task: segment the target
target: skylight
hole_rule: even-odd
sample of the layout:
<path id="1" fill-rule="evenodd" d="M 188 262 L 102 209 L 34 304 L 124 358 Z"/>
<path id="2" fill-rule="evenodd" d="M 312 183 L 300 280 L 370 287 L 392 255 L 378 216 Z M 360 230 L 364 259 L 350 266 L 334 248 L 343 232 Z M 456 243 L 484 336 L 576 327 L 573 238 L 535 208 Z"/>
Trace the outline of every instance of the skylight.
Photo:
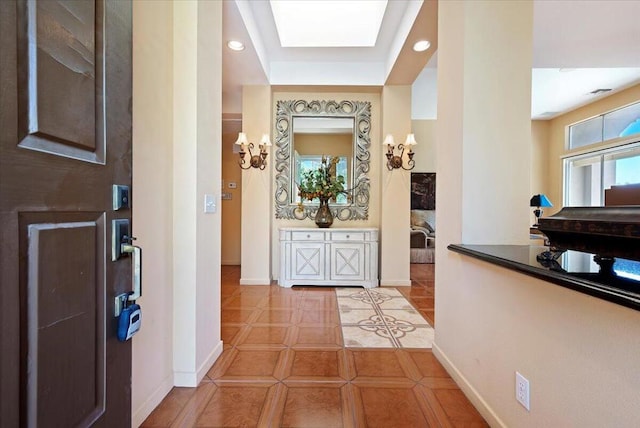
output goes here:
<path id="1" fill-rule="evenodd" d="M 281 47 L 371 47 L 375 45 L 387 4 L 387 0 L 347 0 L 337 1 L 315 0 L 270 0 L 271 7 L 280 41 Z"/>

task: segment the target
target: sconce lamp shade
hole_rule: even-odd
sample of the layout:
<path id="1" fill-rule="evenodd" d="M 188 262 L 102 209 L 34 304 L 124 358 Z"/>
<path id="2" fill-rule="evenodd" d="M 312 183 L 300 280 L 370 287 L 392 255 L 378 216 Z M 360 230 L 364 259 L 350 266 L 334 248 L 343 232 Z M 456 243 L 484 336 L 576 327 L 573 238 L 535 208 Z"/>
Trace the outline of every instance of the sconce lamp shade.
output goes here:
<path id="1" fill-rule="evenodd" d="M 235 144 L 240 145 L 244 145 L 248 144 L 246 133 L 241 132 L 238 134 L 238 138 L 235 143 Z"/>
<path id="2" fill-rule="evenodd" d="M 553 207 L 553 205 L 545 194 L 535 194 L 530 200 L 530 207 Z"/>
<path id="3" fill-rule="evenodd" d="M 262 137 L 260 144 L 261 145 L 266 146 L 270 146 L 272 145 L 268 134 L 263 134 Z"/>
<path id="4" fill-rule="evenodd" d="M 416 145 L 417 143 L 415 139 L 415 137 L 413 133 L 409 133 L 411 134 L 408 134 L 405 142 L 405 146 L 407 146 Z"/>
<path id="5" fill-rule="evenodd" d="M 390 146 L 394 146 L 395 144 L 393 136 L 391 134 L 387 134 L 383 142 L 383 145 Z"/>

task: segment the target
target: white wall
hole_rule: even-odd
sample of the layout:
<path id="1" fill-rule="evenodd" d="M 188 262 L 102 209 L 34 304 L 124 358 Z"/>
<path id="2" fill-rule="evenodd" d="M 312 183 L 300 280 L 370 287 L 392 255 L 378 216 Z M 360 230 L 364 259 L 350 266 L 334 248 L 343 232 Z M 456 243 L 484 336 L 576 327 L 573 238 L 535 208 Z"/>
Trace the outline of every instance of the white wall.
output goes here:
<path id="1" fill-rule="evenodd" d="M 439 23 L 437 157 L 436 223 L 438 227 L 438 238 L 436 242 L 436 332 L 434 352 L 492 425 L 500 422 L 483 403 L 485 386 L 492 381 L 496 372 L 500 372 L 505 343 L 501 333 L 508 325 L 497 331 L 489 329 L 486 320 L 492 317 L 496 303 L 491 304 L 490 313 L 478 318 L 477 313 L 487 311 L 487 306 L 476 306 L 478 289 L 486 290 L 469 271 L 471 260 L 460 257 L 445 248 L 452 243 L 477 244 L 528 244 L 529 216 L 528 212 L 530 153 L 530 91 L 532 2 L 479 2 L 447 2 L 439 4 Z M 492 342 L 492 362 L 481 357 L 486 342 Z M 473 361 L 480 363 L 474 370 L 468 369 Z M 513 384 L 502 385 L 513 391 Z M 518 52 L 510 54 L 509 47 Z M 513 135 L 523 136 L 514 140 Z"/>
<path id="2" fill-rule="evenodd" d="M 449 313 L 455 325 L 444 326 L 437 318 L 436 342 L 438 347 L 445 346 L 441 336 L 448 334 L 444 363 L 450 370 L 455 380 L 463 387 L 492 426 L 531 427 L 636 427 L 640 418 L 640 410 L 637 405 L 640 394 L 640 380 L 636 374 L 640 343 L 637 338 L 640 325 L 639 312 L 515 272 L 461 255 L 450 254 L 448 265 L 460 271 L 446 298 L 439 293 L 436 298 L 439 312 Z M 531 411 L 527 412 L 515 399 L 515 374 L 516 369 L 530 381 Z"/>
<path id="3" fill-rule="evenodd" d="M 464 31 L 463 64 L 463 79 L 455 83 L 462 85 L 464 97 L 460 114 L 463 121 L 463 154 L 462 161 L 463 199 L 463 243 L 496 243 L 509 244 L 528 243 L 528 211 L 531 159 L 531 125 L 530 116 L 531 94 L 531 35 L 528 31 L 532 25 L 532 16 L 527 16 L 531 3 L 527 1 L 520 3 L 480 1 L 476 2 L 465 2 L 464 25 L 457 30 Z M 440 62 L 438 78 L 441 82 L 447 72 L 441 72 L 442 62 Z M 440 117 L 439 124 L 446 127 L 446 122 Z"/>
<path id="4" fill-rule="evenodd" d="M 184 1 L 180 2 L 133 2 L 134 49 L 133 140 L 133 231 L 143 249 L 143 296 L 139 301 L 143 309 L 143 327 L 133 340 L 132 425 L 138 427 L 174 385 L 196 386 L 222 350 L 220 335 L 220 214 L 203 214 L 204 193 L 214 193 L 219 199 L 221 123 L 210 118 L 221 117 L 221 50 L 212 47 L 221 46 L 221 3 Z"/>
<path id="5" fill-rule="evenodd" d="M 437 100 L 438 96 L 437 83 L 437 69 L 434 63 L 437 62 L 437 51 L 432 57 L 427 66 L 423 69 L 414 82 L 412 86 L 412 99 L 411 118 L 414 120 L 433 120 L 437 119 Z"/>
<path id="6" fill-rule="evenodd" d="M 221 51 L 214 48 L 222 45 L 221 23 L 222 5 L 218 2 L 181 1 L 173 3 L 174 11 L 174 125 L 173 129 L 174 149 L 173 153 L 174 177 L 173 188 L 174 202 L 173 206 L 174 310 L 174 384 L 178 386 L 197 386 L 223 349 L 220 334 L 220 230 L 221 120 L 211 120 L 221 117 Z M 203 213 L 205 193 L 216 195 L 217 213 Z"/>
<path id="7" fill-rule="evenodd" d="M 252 168 L 242 171 L 242 181 L 241 256 L 241 274 L 240 283 L 244 285 L 269 285 L 272 277 L 270 264 L 271 218 L 273 214 L 273 195 L 271 188 L 275 146 L 271 146 L 267 159 L 267 167 L 263 170 Z M 271 90 L 269 86 L 243 86 L 243 130 L 247 135 L 248 141 L 254 143 L 253 155 L 259 153 L 258 146 L 263 133 L 268 133 L 273 141 L 273 133 L 271 129 Z M 247 148 L 246 163 L 250 161 L 249 153 Z"/>
<path id="8" fill-rule="evenodd" d="M 196 294 L 192 304 L 196 313 L 196 381 L 194 387 L 198 384 L 222 352 L 221 327 L 221 285 L 220 281 L 221 249 L 221 207 L 222 135 L 221 110 L 222 86 L 222 2 L 198 1 L 197 62 L 197 132 L 197 155 L 195 175 L 197 186 L 195 204 L 197 213 L 196 250 Z M 216 209 L 215 213 L 204 213 L 204 197 L 206 193 L 215 196 Z"/>
<path id="9" fill-rule="evenodd" d="M 399 286 L 411 286 L 409 262 L 410 246 L 409 228 L 410 222 L 410 172 L 401 168 L 389 171 L 386 165 L 386 156 L 380 165 L 381 196 L 380 241 L 380 285 Z M 407 134 L 411 132 L 411 86 L 384 86 L 382 94 L 382 138 L 389 134 L 393 135 L 396 144 L 404 142 Z M 405 161 L 409 161 L 405 153 Z"/>
<path id="10" fill-rule="evenodd" d="M 133 2 L 133 182 L 132 195 L 133 217 L 133 235 L 139 239 L 135 243 L 143 248 L 143 294 L 138 302 L 143 308 L 143 327 L 132 341 L 133 350 L 132 371 L 132 424 L 137 427 L 158 404 L 173 386 L 173 369 L 172 346 L 173 319 L 172 312 L 173 265 L 172 261 L 173 243 L 172 185 L 173 167 L 173 92 L 172 87 L 173 73 L 172 66 L 173 56 L 172 41 L 173 9 L 171 2 Z"/>
<path id="11" fill-rule="evenodd" d="M 435 172 L 437 163 L 436 140 L 436 130 L 437 120 L 417 120 L 413 119 L 411 125 L 412 131 L 415 135 L 417 144 L 414 150 L 415 152 L 414 160 L 417 162 L 413 172 Z"/>
<path id="12" fill-rule="evenodd" d="M 197 102 L 197 36 L 198 32 L 197 17 L 197 4 L 193 1 L 186 1 L 173 4 L 174 12 L 173 40 L 174 52 L 174 61 L 173 65 L 175 78 L 173 82 L 174 101 L 173 154 L 174 175 L 173 186 L 173 215 L 174 219 L 173 232 L 173 257 L 174 267 L 173 284 L 180 284 L 180 288 L 174 287 L 173 292 L 174 306 L 173 311 L 174 323 L 173 336 L 174 384 L 187 386 L 195 380 L 196 364 L 195 358 L 196 340 L 195 333 L 183 334 L 189 331 L 195 332 L 196 326 L 194 304 L 196 293 L 195 289 L 197 270 L 196 250 L 197 216 L 200 207 L 196 204 L 197 194 L 196 166 L 198 145 L 197 118 L 198 113 Z"/>

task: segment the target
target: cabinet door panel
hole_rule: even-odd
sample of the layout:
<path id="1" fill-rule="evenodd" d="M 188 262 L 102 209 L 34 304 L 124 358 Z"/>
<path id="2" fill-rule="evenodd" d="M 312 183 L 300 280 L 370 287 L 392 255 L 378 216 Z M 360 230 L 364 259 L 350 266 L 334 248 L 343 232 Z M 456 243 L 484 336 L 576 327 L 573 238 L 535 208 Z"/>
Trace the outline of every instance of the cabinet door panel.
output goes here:
<path id="1" fill-rule="evenodd" d="M 365 280 L 365 252 L 363 243 L 332 243 L 331 248 L 331 280 Z"/>
<path id="2" fill-rule="evenodd" d="M 291 279 L 296 279 L 321 280 L 325 279 L 325 275 L 324 262 L 325 258 L 324 249 L 324 243 L 293 243 L 291 247 L 293 267 L 292 265 Z"/>

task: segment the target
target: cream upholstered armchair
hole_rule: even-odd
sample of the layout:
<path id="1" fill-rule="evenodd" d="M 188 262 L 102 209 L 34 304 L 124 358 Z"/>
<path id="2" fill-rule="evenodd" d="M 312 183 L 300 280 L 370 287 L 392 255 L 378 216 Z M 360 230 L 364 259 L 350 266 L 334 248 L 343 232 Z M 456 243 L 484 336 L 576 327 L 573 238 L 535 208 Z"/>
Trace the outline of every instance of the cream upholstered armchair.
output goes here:
<path id="1" fill-rule="evenodd" d="M 435 243 L 435 211 L 431 210 L 411 210 L 410 241 L 410 263 L 434 263 Z"/>

